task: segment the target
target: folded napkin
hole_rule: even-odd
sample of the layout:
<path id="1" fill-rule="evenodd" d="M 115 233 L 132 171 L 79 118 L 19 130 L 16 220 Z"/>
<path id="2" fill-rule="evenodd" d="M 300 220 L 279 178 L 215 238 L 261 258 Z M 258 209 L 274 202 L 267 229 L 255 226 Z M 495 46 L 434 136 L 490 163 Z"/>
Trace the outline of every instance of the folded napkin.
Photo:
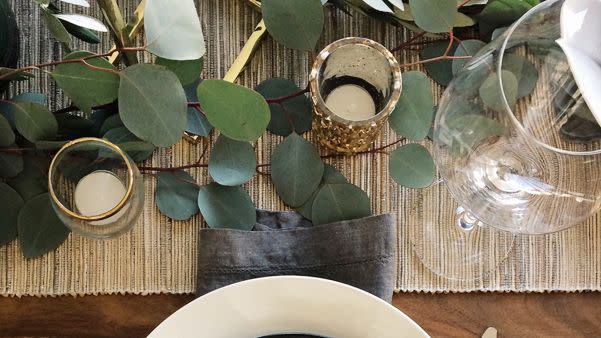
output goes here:
<path id="1" fill-rule="evenodd" d="M 324 278 L 351 285 L 371 293 L 387 301 L 391 301 L 396 271 L 395 249 L 396 245 L 396 223 L 391 215 L 386 214 L 316 226 L 297 212 L 274 212 L 257 210 L 257 222 L 252 231 L 247 231 L 228 229 L 200 229 L 197 286 L 197 295 L 199 296 L 226 285 L 253 278 L 280 275 L 298 275 Z"/>

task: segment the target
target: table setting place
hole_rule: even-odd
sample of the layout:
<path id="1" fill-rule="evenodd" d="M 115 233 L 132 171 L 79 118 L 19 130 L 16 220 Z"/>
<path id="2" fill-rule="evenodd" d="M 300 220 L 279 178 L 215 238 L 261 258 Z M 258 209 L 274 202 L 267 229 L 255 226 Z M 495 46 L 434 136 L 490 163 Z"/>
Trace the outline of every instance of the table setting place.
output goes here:
<path id="1" fill-rule="evenodd" d="M 196 298 L 159 324 L 147 337 L 429 337 L 429 333 L 391 304 L 393 293 L 544 292 L 601 291 L 601 238 L 601 48 L 601 0 L 0 0 L 0 296 L 76 296 L 110 294 L 194 294 Z M 495 338 L 498 330 L 490 326 L 481 337 Z"/>

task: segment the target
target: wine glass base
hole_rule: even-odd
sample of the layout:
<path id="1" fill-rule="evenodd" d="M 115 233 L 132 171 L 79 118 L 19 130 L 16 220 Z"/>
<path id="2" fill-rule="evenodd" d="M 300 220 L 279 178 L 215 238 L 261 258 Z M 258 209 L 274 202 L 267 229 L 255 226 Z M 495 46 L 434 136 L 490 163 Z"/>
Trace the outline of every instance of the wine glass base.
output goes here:
<path id="1" fill-rule="evenodd" d="M 512 250 L 516 238 L 515 234 L 490 227 L 484 225 L 458 205 L 452 198 L 446 187 L 443 183 L 437 183 L 425 189 L 411 191 L 409 195 L 410 199 L 410 221 L 407 225 L 409 238 L 414 252 L 421 262 L 436 275 L 450 280 L 465 281 L 474 281 L 488 278 L 498 270 L 500 265 L 506 261 Z"/>

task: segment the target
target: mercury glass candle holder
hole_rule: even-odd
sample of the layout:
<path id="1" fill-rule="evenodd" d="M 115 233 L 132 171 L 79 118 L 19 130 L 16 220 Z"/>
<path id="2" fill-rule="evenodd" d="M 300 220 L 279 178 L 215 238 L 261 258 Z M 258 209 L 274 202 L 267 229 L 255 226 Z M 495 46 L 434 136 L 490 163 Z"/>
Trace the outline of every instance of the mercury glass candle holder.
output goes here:
<path id="1" fill-rule="evenodd" d="M 144 189 L 141 174 L 132 159 L 120 148 L 107 140 L 95 138 L 80 138 L 67 143 L 55 155 L 50 165 L 48 178 L 49 190 L 53 208 L 63 223 L 76 233 L 88 237 L 100 239 L 115 237 L 131 229 L 141 214 L 144 201 Z"/>
<path id="2" fill-rule="evenodd" d="M 321 51 L 314 62 L 309 79 L 311 97 L 314 107 L 315 116 L 313 129 L 320 144 L 337 152 L 351 154 L 366 150 L 376 138 L 389 115 L 395 107 L 400 96 L 402 85 L 400 66 L 391 52 L 377 42 L 364 38 L 350 37 L 333 42 Z"/>

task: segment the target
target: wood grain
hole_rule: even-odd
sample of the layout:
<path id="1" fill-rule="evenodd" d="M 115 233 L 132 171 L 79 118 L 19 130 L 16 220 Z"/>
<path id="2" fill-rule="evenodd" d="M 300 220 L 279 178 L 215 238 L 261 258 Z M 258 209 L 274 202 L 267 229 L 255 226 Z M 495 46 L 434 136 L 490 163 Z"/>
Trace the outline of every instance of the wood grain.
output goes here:
<path id="1" fill-rule="evenodd" d="M 395 295 L 393 304 L 412 318 L 434 337 L 479 337 L 489 325 L 499 329 L 499 337 L 558 337 L 601 336 L 601 293 L 507 294 L 492 293 L 456 294 L 423 294 L 410 293 Z M 20 336 L 103 337 L 143 337 L 168 316 L 193 299 L 193 295 L 179 295 L 125 296 L 100 296 L 41 298 L 32 297 L 14 298 L 0 298 L 0 337 Z"/>

